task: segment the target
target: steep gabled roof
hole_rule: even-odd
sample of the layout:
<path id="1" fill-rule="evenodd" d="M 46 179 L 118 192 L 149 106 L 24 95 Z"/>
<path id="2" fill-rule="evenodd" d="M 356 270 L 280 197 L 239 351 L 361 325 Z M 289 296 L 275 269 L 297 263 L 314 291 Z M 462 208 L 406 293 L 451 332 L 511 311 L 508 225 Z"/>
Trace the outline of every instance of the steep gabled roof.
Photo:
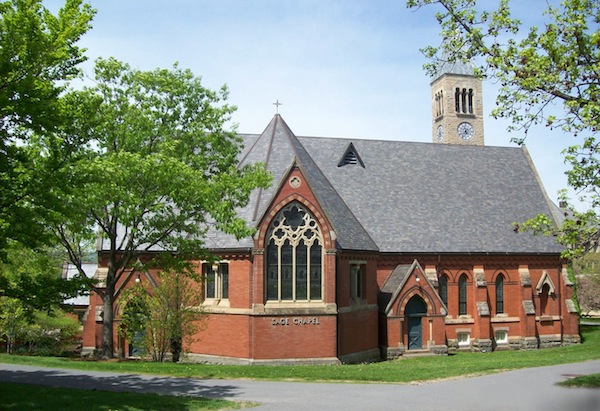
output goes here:
<path id="1" fill-rule="evenodd" d="M 336 234 L 336 240 L 339 248 L 374 251 L 378 250 L 377 246 L 330 182 L 321 171 L 318 166 L 299 140 L 293 133 L 280 115 L 276 114 L 262 134 L 250 145 L 248 150 L 244 152 L 240 163 L 240 167 L 248 162 L 253 163 L 259 161 L 265 163 L 267 170 L 272 173 L 274 184 L 267 190 L 258 190 L 254 193 L 249 209 L 243 211 L 247 221 L 257 223 L 261 216 L 265 213 L 287 172 L 292 165 L 297 165 L 305 176 L 310 187 L 329 221 L 332 225 Z"/>
<path id="2" fill-rule="evenodd" d="M 254 192 L 248 207 L 239 212 L 250 224 L 256 224 L 269 205 L 284 175 L 296 160 L 338 237 L 338 246 L 345 249 L 370 250 L 393 253 L 560 253 L 562 249 L 553 238 L 514 231 L 514 224 L 534 217 L 540 213 L 551 215 L 553 210 L 525 148 L 477 146 L 334 138 L 296 137 L 280 116 L 276 115 L 261 135 L 242 135 L 246 147 L 241 156 L 241 164 L 263 161 L 274 177 L 273 186 L 266 190 Z M 229 236 L 216 235 L 206 244 L 215 248 L 252 247 L 251 239 L 236 240 Z M 362 165 L 338 166 L 350 147 L 354 153 L 359 153 Z"/>
<path id="3" fill-rule="evenodd" d="M 412 264 L 401 264 L 395 267 L 382 286 L 379 294 L 378 292 L 378 306 L 381 313 L 388 315 L 392 314 L 392 309 L 397 300 L 402 293 L 408 281 L 411 276 L 416 276 L 416 282 L 420 283 L 419 287 L 432 298 L 436 300 L 437 305 L 447 313 L 447 308 L 439 296 L 435 288 L 428 278 L 418 261 L 415 259 Z"/>

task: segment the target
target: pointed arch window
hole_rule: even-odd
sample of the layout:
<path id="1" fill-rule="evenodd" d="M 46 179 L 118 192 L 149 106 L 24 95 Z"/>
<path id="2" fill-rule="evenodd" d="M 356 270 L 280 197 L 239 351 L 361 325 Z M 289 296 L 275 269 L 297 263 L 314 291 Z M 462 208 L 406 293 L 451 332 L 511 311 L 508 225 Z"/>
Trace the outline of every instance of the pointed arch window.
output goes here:
<path id="1" fill-rule="evenodd" d="M 496 314 L 500 314 L 504 313 L 504 277 L 501 273 L 496 279 L 495 284 L 495 289 L 496 309 Z"/>
<path id="2" fill-rule="evenodd" d="M 439 293 L 440 297 L 444 304 L 448 307 L 448 278 L 446 275 L 442 275 L 439 280 Z"/>
<path id="3" fill-rule="evenodd" d="M 266 295 L 268 301 L 313 301 L 322 299 L 322 236 L 316 220 L 304 207 L 297 203 L 290 203 L 279 212 L 272 221 L 267 233 L 266 266 Z"/>
<path id="4" fill-rule="evenodd" d="M 467 278 L 466 274 L 462 274 L 459 279 L 459 315 L 467 315 Z"/>
<path id="5" fill-rule="evenodd" d="M 549 314 L 548 303 L 549 295 L 551 292 L 550 285 L 548 284 L 544 284 L 541 291 L 540 296 L 540 314 L 543 315 L 547 315 Z"/>

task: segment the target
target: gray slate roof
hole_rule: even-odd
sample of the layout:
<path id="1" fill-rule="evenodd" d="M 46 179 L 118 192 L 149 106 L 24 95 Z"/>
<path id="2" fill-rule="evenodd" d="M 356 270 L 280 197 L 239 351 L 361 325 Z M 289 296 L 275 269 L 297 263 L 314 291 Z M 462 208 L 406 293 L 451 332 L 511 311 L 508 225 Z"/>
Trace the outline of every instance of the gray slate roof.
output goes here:
<path id="1" fill-rule="evenodd" d="M 436 73 L 432 76 L 431 83 L 446 74 L 453 74 L 458 75 L 473 76 L 475 72 L 475 66 L 470 62 L 463 62 L 459 60 L 452 61 L 452 60 L 447 53 L 444 53 L 441 58 L 438 62 L 436 68 Z"/>
<path id="2" fill-rule="evenodd" d="M 548 199 L 525 148 L 456 145 L 412 142 L 295 136 L 280 115 L 275 115 L 263 133 L 242 135 L 245 147 L 240 156 L 240 164 L 262 162 L 273 175 L 273 185 L 268 189 L 253 192 L 248 206 L 238 212 L 251 225 L 257 225 L 271 203 L 283 179 L 294 164 L 299 166 L 337 236 L 337 247 L 341 249 L 373 251 L 392 253 L 515 253 L 560 253 L 563 249 L 552 238 L 514 231 L 513 223 L 526 221 L 540 213 L 552 216 L 556 208 Z M 252 248 L 252 238 L 238 239 L 212 230 L 206 237 L 206 247 L 213 249 Z M 354 149 L 358 161 L 340 166 L 349 149 Z"/>
<path id="3" fill-rule="evenodd" d="M 397 265 L 387 278 L 378 294 L 378 307 L 381 312 L 386 312 L 395 293 L 397 293 L 405 281 L 408 275 L 412 270 L 415 263 L 410 264 L 405 264 Z"/>
<path id="4" fill-rule="evenodd" d="M 307 137 L 295 137 L 280 115 L 276 115 L 261 135 L 244 135 L 246 148 L 242 155 L 242 162 L 263 161 L 274 176 L 274 184 L 270 189 L 254 193 L 250 205 L 241 211 L 241 215 L 255 225 L 268 207 L 281 180 L 294 162 L 298 163 L 336 232 L 340 248 L 398 253 L 558 253 L 563 249 L 552 238 L 514 231 L 513 223 L 522 222 L 541 213 L 552 215 L 553 210 L 525 148 L 456 145 L 394 141 Z M 338 166 L 351 142 L 365 167 L 359 163 Z M 222 247 L 251 246 L 251 240 L 239 242 L 220 241 Z"/>

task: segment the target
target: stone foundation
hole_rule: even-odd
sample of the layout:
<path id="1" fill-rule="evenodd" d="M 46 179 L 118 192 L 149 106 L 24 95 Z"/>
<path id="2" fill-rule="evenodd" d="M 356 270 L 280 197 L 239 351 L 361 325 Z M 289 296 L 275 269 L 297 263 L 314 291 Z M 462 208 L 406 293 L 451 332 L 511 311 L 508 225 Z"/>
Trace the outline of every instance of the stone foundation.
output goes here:
<path id="1" fill-rule="evenodd" d="M 567 345 L 580 344 L 581 342 L 581 336 L 577 334 L 578 335 L 563 335 L 563 345 Z"/>
<path id="2" fill-rule="evenodd" d="M 380 349 L 381 355 L 381 359 L 386 360 L 393 360 L 397 359 L 403 355 L 406 350 L 402 343 L 401 345 L 397 347 L 389 347 L 381 346 Z"/>
<path id="3" fill-rule="evenodd" d="M 341 363 L 348 364 L 364 363 L 377 362 L 381 360 L 380 352 L 379 348 L 365 351 L 338 357 Z"/>
<path id="4" fill-rule="evenodd" d="M 447 355 L 449 350 L 447 345 L 429 345 L 428 349 L 434 354 L 441 355 Z"/>
<path id="5" fill-rule="evenodd" d="M 547 348 L 558 347 L 562 345 L 562 340 L 561 335 L 543 335 L 539 337 L 539 347 L 542 348 Z"/>
<path id="6" fill-rule="evenodd" d="M 472 339 L 471 342 L 471 351 L 476 352 L 492 352 L 493 350 L 493 343 L 491 339 Z"/>
<path id="7" fill-rule="evenodd" d="M 224 365 L 337 365 L 341 363 L 338 358 L 311 358 L 275 359 L 253 359 L 229 357 L 218 356 L 198 354 L 187 354 L 180 359 L 181 363 L 221 364 Z"/>

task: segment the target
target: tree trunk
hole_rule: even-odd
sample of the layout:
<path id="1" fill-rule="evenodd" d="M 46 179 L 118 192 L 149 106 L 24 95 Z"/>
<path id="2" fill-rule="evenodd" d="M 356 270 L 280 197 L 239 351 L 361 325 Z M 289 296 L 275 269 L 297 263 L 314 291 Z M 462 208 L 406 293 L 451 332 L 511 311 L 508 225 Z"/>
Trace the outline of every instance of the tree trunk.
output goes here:
<path id="1" fill-rule="evenodd" d="M 114 314 L 113 310 L 114 296 L 114 284 L 107 278 L 106 290 L 103 299 L 103 332 L 102 355 L 104 359 L 114 358 L 113 320 Z"/>
<path id="2" fill-rule="evenodd" d="M 172 362 L 177 363 L 175 362 L 179 362 L 182 350 L 182 342 L 180 338 L 172 338 L 170 342 L 171 347 L 172 358 Z"/>

